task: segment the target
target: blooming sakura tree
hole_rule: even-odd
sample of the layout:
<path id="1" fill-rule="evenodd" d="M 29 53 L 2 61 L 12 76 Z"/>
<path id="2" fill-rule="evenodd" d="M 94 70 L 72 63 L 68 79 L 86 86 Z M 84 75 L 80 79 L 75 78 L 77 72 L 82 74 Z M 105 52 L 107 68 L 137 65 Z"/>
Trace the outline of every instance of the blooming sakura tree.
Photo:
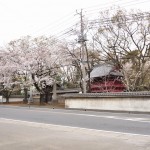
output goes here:
<path id="1" fill-rule="evenodd" d="M 9 54 L 6 52 L 1 52 L 0 57 L 0 91 L 2 95 L 6 98 L 6 103 L 9 103 L 9 98 L 11 94 L 14 89 L 15 85 L 19 84 L 18 83 L 16 77 L 18 67 L 17 64 L 13 63 L 10 62 L 8 58 Z"/>
<path id="2" fill-rule="evenodd" d="M 59 72 L 58 62 L 59 56 L 59 52 L 60 46 L 54 38 L 39 37 L 37 38 L 32 39 L 31 37 L 25 37 L 16 41 L 13 41 L 9 43 L 8 47 L 10 54 L 13 58 L 11 58 L 11 60 L 19 65 L 18 71 L 18 75 L 19 75 L 23 86 L 26 91 L 29 87 L 33 85 L 37 90 L 40 94 L 40 98 L 41 102 L 47 102 L 52 100 L 52 93 L 53 85 L 55 81 L 55 77 Z"/>
<path id="3" fill-rule="evenodd" d="M 58 64 L 58 61 L 60 58 L 59 52 L 61 47 L 60 46 L 55 39 L 51 38 L 39 37 L 40 38 L 33 39 L 33 44 L 32 51 L 34 54 L 34 59 L 33 64 L 35 64 L 31 66 L 32 70 L 31 72 L 33 83 L 36 88 L 40 93 L 40 101 L 48 103 L 47 102 L 52 100 L 52 91 L 54 83 L 56 79 L 56 77 L 60 72 Z"/>
<path id="4" fill-rule="evenodd" d="M 28 94 L 29 87 L 32 85 L 31 80 L 29 80 L 29 64 L 32 62 L 29 62 L 30 56 L 31 58 L 30 53 L 31 53 L 30 44 L 31 46 L 30 39 L 32 37 L 27 36 L 28 37 L 24 37 L 21 39 L 19 39 L 15 41 L 10 41 L 12 42 L 8 43 L 7 48 L 9 60 L 13 63 L 15 63 L 19 66 L 17 72 L 18 78 L 17 78 L 21 85 L 21 87 L 24 91 L 24 102 L 27 102 Z"/>

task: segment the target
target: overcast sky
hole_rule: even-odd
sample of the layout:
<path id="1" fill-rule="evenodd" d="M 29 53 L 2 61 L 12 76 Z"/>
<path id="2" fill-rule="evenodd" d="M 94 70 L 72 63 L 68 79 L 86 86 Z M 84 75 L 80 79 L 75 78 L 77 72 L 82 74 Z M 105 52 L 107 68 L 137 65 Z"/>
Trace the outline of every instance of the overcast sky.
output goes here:
<path id="1" fill-rule="evenodd" d="M 99 11 L 115 5 L 120 6 L 127 9 L 140 9 L 146 11 L 150 11 L 150 0 L 0 0 L 0 45 L 2 45 L 12 40 L 20 38 L 22 36 L 30 35 L 33 36 L 48 35 L 60 33 L 59 34 L 64 30 L 75 23 L 79 18 L 79 16 L 75 15 L 77 10 L 79 11 L 83 7 L 83 11 L 87 17 L 91 17 L 93 15 L 97 15 Z"/>

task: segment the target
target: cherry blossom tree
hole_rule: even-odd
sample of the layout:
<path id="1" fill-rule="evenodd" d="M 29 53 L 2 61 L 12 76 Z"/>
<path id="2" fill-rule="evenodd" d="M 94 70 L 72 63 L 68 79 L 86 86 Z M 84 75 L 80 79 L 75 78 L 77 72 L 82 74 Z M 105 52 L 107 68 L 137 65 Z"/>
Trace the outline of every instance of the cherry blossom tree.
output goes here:
<path id="1" fill-rule="evenodd" d="M 18 74 L 20 77 L 23 86 L 26 92 L 29 87 L 33 85 L 37 90 L 40 94 L 40 101 L 48 103 L 47 102 L 52 100 L 52 95 L 53 83 L 54 85 L 56 75 L 59 74 L 58 60 L 60 56 L 59 54 L 60 46 L 54 38 L 50 37 L 49 38 L 45 37 L 32 38 L 28 36 L 15 41 L 11 41 L 8 45 L 8 49 L 10 53 L 11 57 L 11 61 L 15 62 L 16 63 L 20 66 L 18 70 Z"/>
<path id="2" fill-rule="evenodd" d="M 10 54 L 5 51 L 1 51 L 0 56 L 0 91 L 2 95 L 6 98 L 6 103 L 9 103 L 9 100 L 10 96 L 12 93 L 16 85 L 18 84 L 17 79 L 17 73 L 18 65 L 14 63 L 10 62 L 9 57 L 8 57 L 9 55 Z"/>

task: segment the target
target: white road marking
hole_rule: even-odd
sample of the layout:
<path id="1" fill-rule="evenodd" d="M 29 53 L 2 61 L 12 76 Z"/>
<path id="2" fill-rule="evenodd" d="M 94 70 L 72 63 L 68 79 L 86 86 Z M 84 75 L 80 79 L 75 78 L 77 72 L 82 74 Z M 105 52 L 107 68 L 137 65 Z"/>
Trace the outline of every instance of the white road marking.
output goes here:
<path id="1" fill-rule="evenodd" d="M 135 118 L 131 117 L 133 118 L 125 117 L 112 116 L 100 115 L 95 115 L 85 114 L 79 113 L 81 114 L 75 113 L 68 112 L 70 113 L 66 112 L 68 113 L 64 112 L 58 112 L 54 111 L 56 112 L 49 112 L 54 114 L 58 114 L 62 115 L 60 114 L 69 115 L 82 116 L 89 117 L 104 118 L 112 119 L 123 120 L 131 121 L 138 122 L 145 122 L 150 123 L 150 119 L 146 118 Z M 48 111 L 38 110 L 29 110 L 31 111 L 46 112 Z"/>
<path id="2" fill-rule="evenodd" d="M 75 131 L 79 131 L 77 130 L 83 131 L 81 130 L 85 131 L 89 131 L 101 133 L 103 132 L 104 133 L 117 134 L 126 135 L 133 136 L 137 136 L 150 137 L 150 135 L 138 134 L 131 133 L 119 132 L 104 130 L 91 129 L 78 127 L 74 127 L 61 125 L 50 124 L 44 123 L 33 122 L 20 120 L 10 119 L 4 118 L 0 118 L 0 122 L 8 123 L 12 123 L 22 125 L 27 125 L 31 126 L 36 127 L 48 128 L 51 129 L 51 127 L 61 128 L 65 128 L 69 130 L 69 129 L 73 129 Z"/>
<path id="3" fill-rule="evenodd" d="M 128 121 L 139 122 L 143 123 L 142 122 L 146 123 L 150 123 L 150 118 L 139 118 L 131 117 L 127 117 L 121 116 L 123 117 L 118 116 L 114 116 L 100 115 L 94 115 L 79 113 L 81 114 L 76 113 L 66 112 L 59 112 L 61 111 L 56 112 L 56 111 L 54 112 L 50 111 L 52 112 L 49 111 L 49 113 L 53 114 L 68 115 L 82 116 L 89 117 L 104 118 L 110 119 L 123 120 Z M 40 112 L 47 113 L 48 111 L 40 110 L 39 108 L 36 108 L 32 109 L 23 109 L 29 111 L 34 111 L 32 112 L 36 111 Z M 3 108 L 6 109 L 10 109 L 8 108 Z M 50 110 L 52 110 L 51 108 Z"/>
<path id="4" fill-rule="evenodd" d="M 82 116 L 89 117 L 104 118 L 114 119 L 121 120 L 133 121 L 140 122 L 145 122 L 150 123 L 150 119 L 149 121 L 148 118 L 133 118 L 125 117 L 111 116 L 99 115 L 95 115 L 83 114 L 69 113 L 64 113 L 56 112 L 52 112 L 50 113 L 55 113 L 68 115 L 72 114 L 70 115 Z"/>

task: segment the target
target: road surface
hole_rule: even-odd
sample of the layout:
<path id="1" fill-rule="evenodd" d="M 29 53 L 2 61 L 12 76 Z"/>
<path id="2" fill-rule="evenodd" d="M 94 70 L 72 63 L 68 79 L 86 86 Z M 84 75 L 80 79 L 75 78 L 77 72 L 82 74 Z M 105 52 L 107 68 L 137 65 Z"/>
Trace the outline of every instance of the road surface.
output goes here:
<path id="1" fill-rule="evenodd" d="M 136 114 L 99 112 L 89 111 L 68 110 L 62 109 L 54 109 L 26 107 L 10 107 L 2 105 L 0 107 L 0 149 L 3 150 L 13 150 L 36 149 L 43 150 L 41 149 L 62 150 L 76 149 L 87 150 L 107 150 L 111 149 L 120 150 L 131 149 L 142 150 L 150 150 L 150 114 Z"/>

